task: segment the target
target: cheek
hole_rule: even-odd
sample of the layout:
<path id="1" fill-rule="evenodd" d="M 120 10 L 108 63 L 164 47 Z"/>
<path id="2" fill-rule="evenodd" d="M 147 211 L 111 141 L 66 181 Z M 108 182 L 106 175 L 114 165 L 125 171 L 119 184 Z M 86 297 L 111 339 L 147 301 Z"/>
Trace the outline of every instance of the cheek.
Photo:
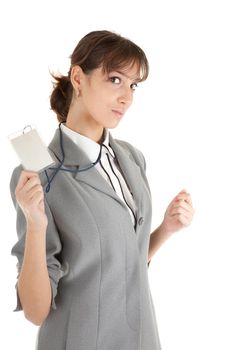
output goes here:
<path id="1" fill-rule="evenodd" d="M 103 97 L 101 94 L 90 94 L 86 100 L 86 107 L 91 117 L 97 121 L 102 123 L 103 122 L 108 118 L 108 112 L 109 108 L 104 99 L 104 95 Z"/>
<path id="2" fill-rule="evenodd" d="M 84 102 L 87 110 L 89 110 L 92 114 L 93 112 L 93 110 L 98 109 L 101 104 L 102 104 L 100 95 L 99 95 L 98 91 L 94 91 L 91 89 L 90 88 L 86 94 L 85 94 L 84 98 Z"/>
<path id="3" fill-rule="evenodd" d="M 96 109 L 96 110 L 104 112 L 106 109 L 106 111 L 110 109 L 110 108 L 114 106 L 113 101 L 113 99 L 109 93 L 110 92 L 104 91 L 95 91 L 93 95 L 92 93 L 91 100 L 92 108 Z"/>

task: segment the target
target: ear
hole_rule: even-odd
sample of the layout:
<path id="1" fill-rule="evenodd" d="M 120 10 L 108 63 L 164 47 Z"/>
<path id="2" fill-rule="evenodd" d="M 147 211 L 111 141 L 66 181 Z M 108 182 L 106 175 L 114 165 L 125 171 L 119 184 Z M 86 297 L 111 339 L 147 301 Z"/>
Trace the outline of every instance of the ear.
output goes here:
<path id="1" fill-rule="evenodd" d="M 84 75 L 82 68 L 80 66 L 76 65 L 72 67 L 71 72 L 70 79 L 73 86 L 74 90 L 80 90 L 80 85 L 82 77 L 83 73 Z"/>

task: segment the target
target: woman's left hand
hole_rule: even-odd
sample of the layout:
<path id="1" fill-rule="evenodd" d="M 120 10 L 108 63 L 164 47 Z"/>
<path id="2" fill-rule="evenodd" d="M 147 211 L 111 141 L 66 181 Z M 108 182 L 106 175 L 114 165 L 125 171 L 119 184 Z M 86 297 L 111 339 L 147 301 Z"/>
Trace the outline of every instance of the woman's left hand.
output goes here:
<path id="1" fill-rule="evenodd" d="M 182 190 L 171 202 L 168 206 L 165 213 L 163 223 L 162 221 L 161 227 L 164 233 L 165 231 L 168 235 L 180 230 L 181 229 L 186 227 L 190 225 L 192 221 L 194 213 L 194 211 L 190 194 L 188 193 L 184 190 Z"/>

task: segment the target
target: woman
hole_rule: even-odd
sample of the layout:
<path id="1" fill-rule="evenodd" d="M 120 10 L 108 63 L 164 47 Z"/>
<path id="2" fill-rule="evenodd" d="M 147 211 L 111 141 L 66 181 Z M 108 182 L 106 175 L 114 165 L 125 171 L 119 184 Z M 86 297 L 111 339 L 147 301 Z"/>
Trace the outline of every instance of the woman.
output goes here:
<path id="1" fill-rule="evenodd" d="M 145 161 L 141 152 L 128 143 L 114 139 L 108 130 L 116 127 L 132 103 L 134 91 L 139 83 L 148 77 L 148 62 L 143 50 L 129 40 L 109 31 L 96 31 L 88 34 L 80 41 L 71 56 L 71 65 L 68 76 L 55 77 L 54 89 L 51 96 L 51 107 L 57 115 L 60 124 L 49 147 L 57 164 L 39 175 L 16 167 L 11 180 L 11 192 L 17 211 L 17 222 L 18 240 L 11 253 L 17 256 L 19 272 L 17 287 L 18 303 L 17 310 L 23 310 L 27 319 L 39 326 L 37 349 L 42 350 L 108 350 L 112 349 L 131 350 L 159 350 L 160 345 L 153 305 L 148 282 L 148 266 L 152 257 L 161 245 L 175 232 L 191 223 L 193 211 L 190 195 L 184 191 L 180 192 L 169 205 L 161 225 L 150 234 L 151 216 L 151 198 L 145 171 Z"/>

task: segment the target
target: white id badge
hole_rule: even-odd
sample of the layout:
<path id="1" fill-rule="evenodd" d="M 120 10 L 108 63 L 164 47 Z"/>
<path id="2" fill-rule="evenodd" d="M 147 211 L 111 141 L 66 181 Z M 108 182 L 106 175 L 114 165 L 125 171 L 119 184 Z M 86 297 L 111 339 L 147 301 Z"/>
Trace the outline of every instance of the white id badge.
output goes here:
<path id="1" fill-rule="evenodd" d="M 30 126 L 26 126 L 18 135 L 14 134 L 9 136 L 10 141 L 24 169 L 29 171 L 40 172 L 47 167 L 53 165 L 54 161 L 49 152 L 46 146 L 39 135 L 36 129 Z"/>

